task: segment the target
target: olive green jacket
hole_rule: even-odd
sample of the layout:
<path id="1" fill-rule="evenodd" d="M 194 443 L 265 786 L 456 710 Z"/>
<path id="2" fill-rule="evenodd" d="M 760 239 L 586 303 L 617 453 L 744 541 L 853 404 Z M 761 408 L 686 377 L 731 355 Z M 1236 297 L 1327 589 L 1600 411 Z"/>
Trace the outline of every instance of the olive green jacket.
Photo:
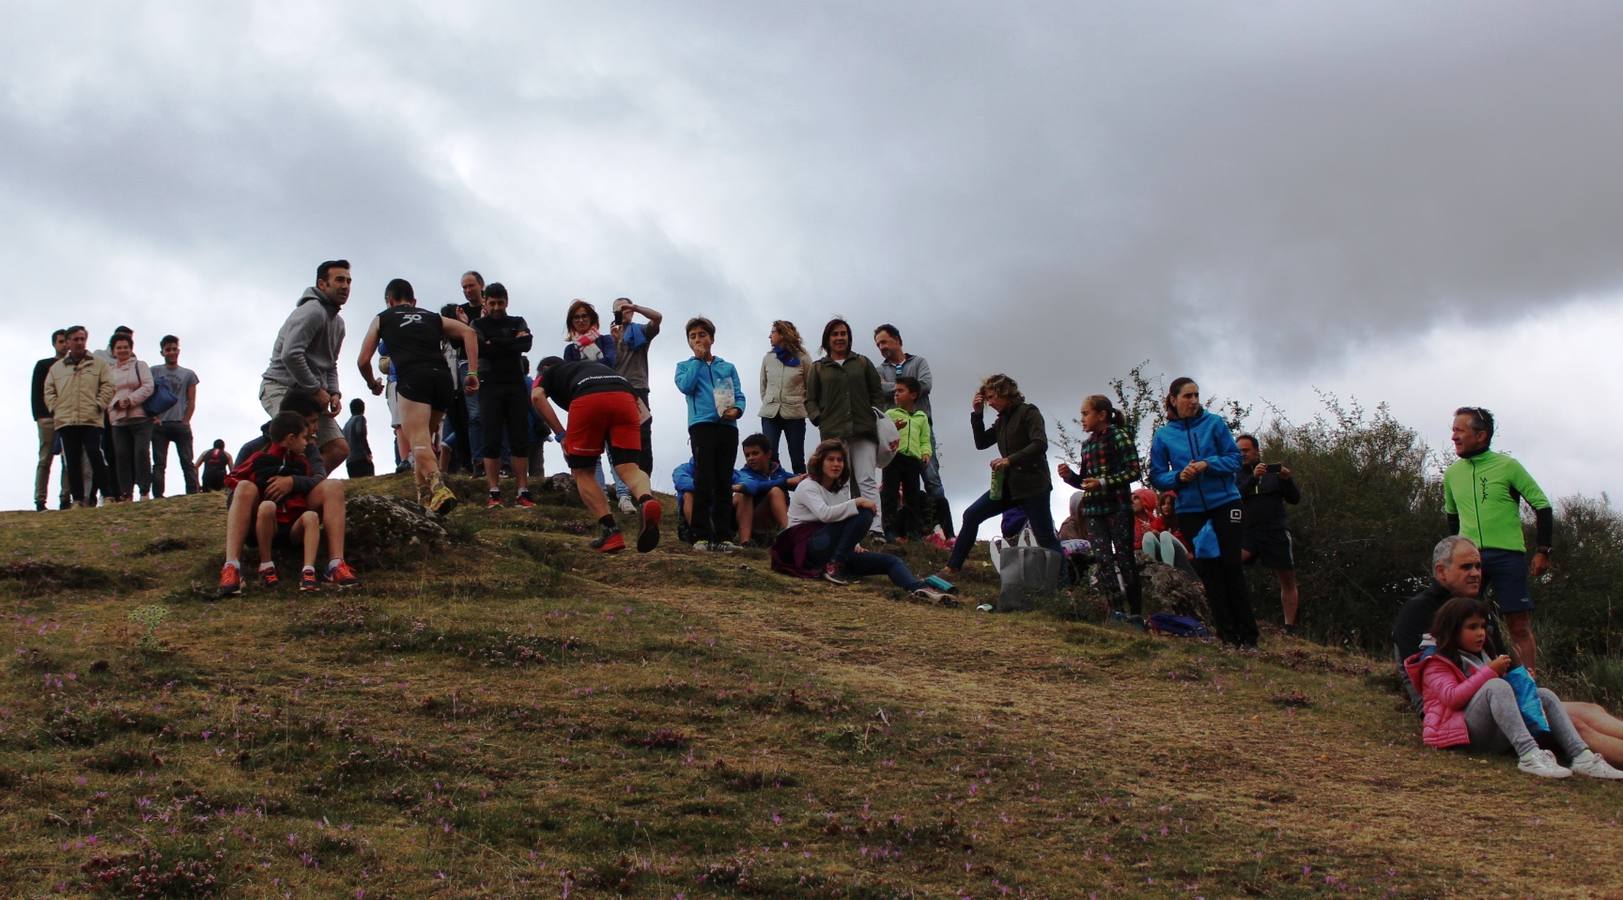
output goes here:
<path id="1" fill-rule="evenodd" d="M 873 410 L 884 402 L 879 372 L 865 356 L 853 353 L 840 365 L 825 357 L 813 363 L 806 375 L 805 390 L 805 406 L 808 417 L 817 428 L 822 439 L 838 438 L 842 439 L 861 438 L 876 440 L 878 433 Z"/>
<path id="2" fill-rule="evenodd" d="M 1045 420 L 1037 407 L 1023 401 L 1003 411 L 990 429 L 985 426 L 983 413 L 971 413 L 971 424 L 976 448 L 983 449 L 996 445 L 1001 456 L 1009 460 L 1005 481 L 1004 497 L 1017 500 L 1031 497 L 1053 490 L 1046 454 L 1047 442 Z"/>

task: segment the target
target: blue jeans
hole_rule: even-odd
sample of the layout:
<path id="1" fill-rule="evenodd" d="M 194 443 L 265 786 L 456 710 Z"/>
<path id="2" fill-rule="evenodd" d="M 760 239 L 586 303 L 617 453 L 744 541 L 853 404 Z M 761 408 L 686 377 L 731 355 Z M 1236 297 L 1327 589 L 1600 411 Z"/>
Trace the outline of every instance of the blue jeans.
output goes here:
<path id="1" fill-rule="evenodd" d="M 1051 490 L 1027 498 L 994 500 L 985 492 L 964 511 L 960 529 L 946 565 L 954 570 L 961 569 L 973 546 L 981 523 L 1012 508 L 1018 507 L 1024 511 L 1039 546 L 1058 552 L 1063 552 L 1054 529 L 1050 507 Z"/>
<path id="2" fill-rule="evenodd" d="M 480 414 L 479 398 L 477 393 L 473 394 L 463 394 L 468 423 L 467 432 L 469 451 L 476 474 L 480 472 L 484 455 L 485 441 L 484 429 Z M 464 379 L 468 373 L 468 366 L 466 360 L 458 360 L 458 372 Z"/>
<path id="3" fill-rule="evenodd" d="M 761 419 L 763 435 L 767 438 L 772 458 L 781 462 L 778 451 L 780 434 L 786 437 L 791 464 L 790 471 L 794 474 L 805 474 L 804 453 L 804 445 L 806 426 L 806 418 L 787 418 L 779 416 L 769 418 L 765 417 Z"/>
<path id="4" fill-rule="evenodd" d="M 859 576 L 885 575 L 897 586 L 910 591 L 923 587 L 924 582 L 914 576 L 901 558 L 892 555 L 874 552 L 854 553 L 853 549 L 870 528 L 875 514 L 867 510 L 859 510 L 857 514 L 841 521 L 824 525 L 811 538 L 806 557 L 808 563 L 819 566 L 832 562 L 846 574 Z"/>

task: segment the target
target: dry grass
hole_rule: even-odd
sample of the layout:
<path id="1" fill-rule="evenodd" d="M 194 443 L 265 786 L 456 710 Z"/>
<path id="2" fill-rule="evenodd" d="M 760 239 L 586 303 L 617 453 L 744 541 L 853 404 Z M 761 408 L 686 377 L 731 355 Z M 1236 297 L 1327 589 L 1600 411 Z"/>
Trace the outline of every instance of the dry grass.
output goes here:
<path id="1" fill-rule="evenodd" d="M 585 552 L 575 509 L 455 513 L 456 546 L 406 572 L 369 572 L 360 592 L 303 598 L 289 590 L 216 603 L 201 600 L 218 568 L 218 497 L 195 497 L 85 512 L 0 515 L 0 590 L 7 598 L 7 662 L 0 674 L 0 874 L 16 893 L 279 893 L 328 896 L 709 894 L 818 896 L 1168 894 L 1618 895 L 1619 787 L 1580 779 L 1548 784 L 1518 774 L 1511 763 L 1419 749 L 1415 723 L 1369 661 L 1280 637 L 1259 658 L 1040 615 L 989 616 L 899 602 L 888 586 L 832 587 L 773 576 L 759 550 L 727 559 L 676 549 L 604 560 Z M 152 603 L 169 608 L 148 650 L 127 612 Z M 378 478 L 368 489 L 401 490 L 401 482 Z"/>

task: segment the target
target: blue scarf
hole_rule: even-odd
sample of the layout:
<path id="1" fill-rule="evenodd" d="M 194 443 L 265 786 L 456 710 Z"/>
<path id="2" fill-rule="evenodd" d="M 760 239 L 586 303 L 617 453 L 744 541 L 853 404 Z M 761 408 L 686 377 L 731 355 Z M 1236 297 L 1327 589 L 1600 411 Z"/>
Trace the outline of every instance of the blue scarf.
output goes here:
<path id="1" fill-rule="evenodd" d="M 790 367 L 798 367 L 801 363 L 800 359 L 792 354 L 781 346 L 773 346 L 773 352 L 783 365 Z"/>

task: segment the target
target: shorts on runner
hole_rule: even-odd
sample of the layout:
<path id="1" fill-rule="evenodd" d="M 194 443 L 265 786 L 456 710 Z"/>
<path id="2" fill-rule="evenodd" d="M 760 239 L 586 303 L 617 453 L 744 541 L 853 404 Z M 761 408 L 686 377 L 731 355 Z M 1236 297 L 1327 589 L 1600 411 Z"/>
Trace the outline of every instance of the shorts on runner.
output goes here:
<path id="1" fill-rule="evenodd" d="M 600 453 L 607 445 L 611 464 L 618 465 L 637 462 L 641 449 L 641 418 L 634 395 L 621 391 L 589 394 L 575 398 L 569 407 L 564 449 L 571 469 L 595 468 Z"/>
<path id="2" fill-rule="evenodd" d="M 443 413 L 450 407 L 453 397 L 452 377 L 449 369 L 436 367 L 405 370 L 400 373 L 398 384 L 398 397 L 427 405 L 434 411 Z"/>

